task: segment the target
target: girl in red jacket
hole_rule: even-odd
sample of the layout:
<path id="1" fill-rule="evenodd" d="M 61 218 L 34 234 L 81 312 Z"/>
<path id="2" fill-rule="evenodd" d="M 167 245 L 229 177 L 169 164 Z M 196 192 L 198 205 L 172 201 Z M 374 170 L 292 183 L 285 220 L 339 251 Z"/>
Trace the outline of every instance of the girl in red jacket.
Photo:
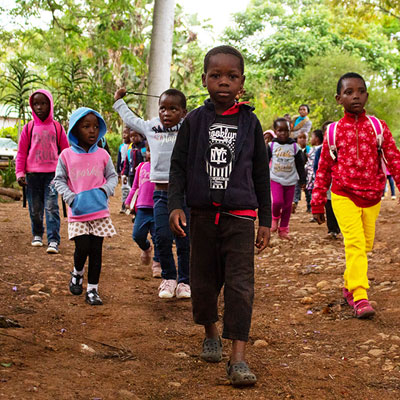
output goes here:
<path id="1" fill-rule="evenodd" d="M 386 164 L 398 186 L 400 182 L 400 153 L 385 122 L 374 119 L 381 128 L 381 132 L 376 132 L 371 119 L 366 116 L 364 107 L 369 97 L 364 79 L 357 73 L 347 73 L 340 78 L 337 85 L 336 102 L 343 106 L 345 111 L 344 117 L 336 123 L 336 137 L 333 144 L 328 132 L 325 136 L 312 196 L 312 211 L 319 224 L 324 223 L 324 205 L 326 201 L 326 193 L 332 181 L 332 206 L 344 239 L 346 261 L 343 294 L 348 304 L 353 307 L 356 318 L 370 318 L 376 313 L 368 301 L 367 291 L 369 287 L 367 273 L 368 266 L 367 253 L 372 250 L 375 233 L 375 223 L 379 213 L 382 193 L 385 185 L 386 177 L 382 167 L 382 159 L 386 160 Z M 377 141 L 379 134 L 383 134 L 383 141 L 380 146 Z"/>

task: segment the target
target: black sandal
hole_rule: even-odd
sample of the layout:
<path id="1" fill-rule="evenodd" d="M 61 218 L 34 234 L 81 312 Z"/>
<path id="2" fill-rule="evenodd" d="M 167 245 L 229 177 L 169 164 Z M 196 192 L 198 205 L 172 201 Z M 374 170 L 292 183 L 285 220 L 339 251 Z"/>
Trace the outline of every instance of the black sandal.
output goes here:
<path id="1" fill-rule="evenodd" d="M 257 378 L 251 371 L 245 361 L 243 361 L 231 364 L 229 360 L 226 368 L 227 376 L 230 382 L 234 387 L 243 386 L 248 386 L 253 385 L 257 382 Z"/>
<path id="2" fill-rule="evenodd" d="M 71 278 L 69 284 L 69 288 L 71 293 L 75 295 L 81 295 L 83 291 L 82 283 L 79 283 L 82 278 L 83 281 L 83 276 L 71 272 Z M 73 283 L 73 279 L 75 279 L 75 284 Z"/>
<path id="3" fill-rule="evenodd" d="M 205 338 L 203 342 L 203 350 L 201 354 L 200 353 L 200 358 L 207 362 L 216 363 L 221 361 L 222 359 L 222 342 L 220 337 L 216 338 Z"/>

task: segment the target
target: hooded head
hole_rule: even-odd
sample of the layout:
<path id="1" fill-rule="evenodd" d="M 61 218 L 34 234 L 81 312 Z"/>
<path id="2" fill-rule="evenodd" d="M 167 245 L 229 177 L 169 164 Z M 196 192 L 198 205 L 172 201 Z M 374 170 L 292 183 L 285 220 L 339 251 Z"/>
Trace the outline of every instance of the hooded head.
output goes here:
<path id="1" fill-rule="evenodd" d="M 30 95 L 29 102 L 32 112 L 32 114 L 35 125 L 45 124 L 52 123 L 53 121 L 53 99 L 51 93 L 46 90 L 42 89 L 38 89 L 40 90 L 36 90 L 31 96 Z M 46 97 L 49 101 L 49 111 L 47 116 L 43 121 L 41 118 L 35 111 L 35 109 L 37 110 L 33 103 L 33 98 L 36 94 L 40 94 Z"/>
<path id="2" fill-rule="evenodd" d="M 71 115 L 69 123 L 68 134 L 67 132 L 68 139 L 72 147 L 82 149 L 78 144 L 78 139 L 75 134 L 77 125 L 78 121 L 88 114 L 91 113 L 95 115 L 98 119 L 99 123 L 99 133 L 97 141 L 94 145 L 93 144 L 88 152 L 94 152 L 97 148 L 97 144 L 105 135 L 107 130 L 105 122 L 101 115 L 96 111 L 86 107 L 82 107 L 78 109 Z"/>

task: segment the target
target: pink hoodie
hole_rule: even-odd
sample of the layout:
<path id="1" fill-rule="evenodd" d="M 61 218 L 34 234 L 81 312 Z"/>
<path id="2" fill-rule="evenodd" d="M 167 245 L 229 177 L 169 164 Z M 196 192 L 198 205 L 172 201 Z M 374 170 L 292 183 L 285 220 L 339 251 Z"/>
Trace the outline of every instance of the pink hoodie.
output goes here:
<path id="1" fill-rule="evenodd" d="M 16 173 L 17 179 L 24 176 L 29 172 L 42 173 L 55 172 L 59 154 L 64 149 L 69 147 L 68 141 L 63 127 L 59 124 L 54 122 L 53 117 L 53 99 L 51 93 L 45 90 L 41 89 L 34 92 L 30 97 L 29 102 L 32 110 L 33 122 L 33 130 L 32 123 L 27 124 L 24 126 L 19 140 L 18 151 L 16 159 Z M 48 117 L 43 121 L 37 116 L 33 110 L 32 103 L 32 96 L 37 93 L 41 93 L 50 99 L 50 109 Z"/>

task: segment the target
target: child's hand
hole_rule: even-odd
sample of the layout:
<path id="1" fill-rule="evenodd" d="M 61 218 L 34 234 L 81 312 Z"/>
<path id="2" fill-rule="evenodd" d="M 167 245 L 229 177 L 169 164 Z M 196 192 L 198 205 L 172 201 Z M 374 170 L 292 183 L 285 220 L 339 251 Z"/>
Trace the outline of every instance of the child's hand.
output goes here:
<path id="1" fill-rule="evenodd" d="M 18 178 L 17 183 L 18 181 L 18 183 L 21 187 L 26 186 L 26 183 L 25 176 Z"/>
<path id="2" fill-rule="evenodd" d="M 301 187 L 302 190 L 305 190 L 306 188 L 306 184 L 302 184 Z"/>
<path id="3" fill-rule="evenodd" d="M 128 182 L 128 180 L 127 176 L 123 175 L 122 178 L 122 182 L 125 186 Z"/>
<path id="4" fill-rule="evenodd" d="M 262 226 L 259 226 L 255 245 L 258 249 L 258 254 L 260 253 L 268 246 L 270 238 L 270 228 Z"/>
<path id="5" fill-rule="evenodd" d="M 126 95 L 127 92 L 125 88 L 122 88 L 118 89 L 115 93 L 114 97 L 115 101 L 116 101 L 122 98 Z"/>
<path id="6" fill-rule="evenodd" d="M 180 237 L 184 237 L 187 235 L 186 234 L 182 228 L 187 226 L 185 212 L 181 209 L 176 209 L 171 212 L 169 219 L 170 228 L 174 234 Z"/>
<path id="7" fill-rule="evenodd" d="M 319 225 L 323 224 L 325 222 L 325 218 L 324 213 L 313 213 L 313 216 L 316 220 Z"/>

